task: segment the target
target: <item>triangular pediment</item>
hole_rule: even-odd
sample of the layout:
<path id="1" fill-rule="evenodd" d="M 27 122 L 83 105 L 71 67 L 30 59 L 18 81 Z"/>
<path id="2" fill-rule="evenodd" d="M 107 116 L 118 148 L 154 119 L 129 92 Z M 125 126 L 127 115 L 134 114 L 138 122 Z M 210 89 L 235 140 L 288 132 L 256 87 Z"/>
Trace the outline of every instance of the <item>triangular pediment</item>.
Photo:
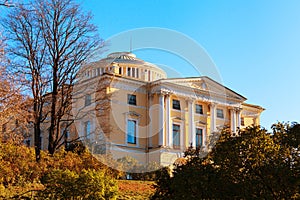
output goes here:
<path id="1" fill-rule="evenodd" d="M 164 78 L 163 83 L 170 83 L 175 86 L 173 87 L 179 86 L 188 87 L 186 88 L 207 92 L 214 94 L 224 95 L 242 102 L 246 100 L 246 98 L 223 85 L 206 76 L 202 76 L 204 77 L 184 78 L 175 78 L 165 79 Z"/>

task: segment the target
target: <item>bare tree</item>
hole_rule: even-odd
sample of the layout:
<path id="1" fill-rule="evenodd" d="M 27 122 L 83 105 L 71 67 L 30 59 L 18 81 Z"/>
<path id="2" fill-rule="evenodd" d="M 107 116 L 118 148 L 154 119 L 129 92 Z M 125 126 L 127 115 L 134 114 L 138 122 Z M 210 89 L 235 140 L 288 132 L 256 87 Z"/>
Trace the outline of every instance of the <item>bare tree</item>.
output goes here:
<path id="1" fill-rule="evenodd" d="M 49 64 L 51 67 L 51 110 L 50 114 L 51 120 L 49 130 L 49 141 L 48 150 L 52 155 L 61 141 L 63 133 L 60 130 L 60 123 L 66 119 L 65 116 L 70 107 L 72 86 L 74 83 L 77 73 L 82 65 L 99 45 L 101 41 L 96 34 L 96 27 L 91 22 L 91 15 L 83 13 L 80 9 L 79 5 L 75 4 L 72 0 L 55 0 L 49 1 L 46 0 L 42 1 L 36 1 L 37 5 L 39 17 L 39 24 L 41 25 L 43 32 L 43 37 L 49 52 Z"/>
<path id="2" fill-rule="evenodd" d="M 9 7 L 13 7 L 16 5 L 11 2 L 7 0 L 4 1 L 0 1 L 0 6 Z"/>
<path id="3" fill-rule="evenodd" d="M 76 80 L 76 75 L 80 67 L 99 46 L 102 42 L 98 36 L 96 27 L 91 22 L 91 15 L 85 13 L 81 10 L 79 5 L 72 0 L 33 0 L 24 6 L 20 6 L 9 13 L 3 24 L 7 30 L 7 36 L 10 40 L 10 51 L 15 57 L 17 73 L 21 69 L 27 80 L 31 85 L 31 91 L 34 101 L 34 107 L 35 143 L 37 155 L 39 155 L 38 149 L 40 149 L 40 125 L 46 117 L 50 117 L 49 134 L 49 139 L 48 150 L 52 155 L 64 139 L 63 135 L 65 131 L 61 131 L 61 124 L 67 121 L 72 121 L 72 117 L 66 117 L 70 112 L 70 107 L 72 90 L 72 86 Z M 46 110 L 44 105 L 45 101 L 49 105 Z"/>
<path id="4" fill-rule="evenodd" d="M 46 71 L 50 69 L 47 64 L 47 56 L 46 45 L 42 37 L 42 31 L 39 25 L 37 16 L 34 11 L 24 6 L 20 6 L 9 11 L 8 16 L 1 21 L 5 29 L 5 34 L 8 46 L 7 51 L 11 58 L 13 63 L 10 67 L 11 72 L 15 73 L 19 77 L 24 77 L 24 81 L 23 83 L 30 91 L 33 101 L 32 109 L 33 115 L 34 143 L 36 155 L 36 160 L 40 160 L 40 155 L 41 143 L 40 139 L 41 135 L 41 124 L 43 121 L 43 109 L 44 99 L 43 97 L 48 90 L 49 80 Z"/>

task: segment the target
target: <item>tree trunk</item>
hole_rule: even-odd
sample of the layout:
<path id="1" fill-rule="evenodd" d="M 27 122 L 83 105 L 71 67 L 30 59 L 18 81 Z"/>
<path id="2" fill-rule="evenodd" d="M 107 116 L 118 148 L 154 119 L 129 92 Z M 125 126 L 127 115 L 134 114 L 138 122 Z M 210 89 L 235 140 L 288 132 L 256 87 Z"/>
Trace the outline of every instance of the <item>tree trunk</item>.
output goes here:
<path id="1" fill-rule="evenodd" d="M 59 124 L 56 124 L 56 117 L 57 119 L 56 112 L 57 94 L 57 76 L 56 71 L 58 70 L 54 70 L 57 68 L 54 68 L 53 71 L 53 89 L 51 103 L 51 113 L 50 111 L 51 119 L 49 131 L 49 139 L 48 150 L 51 155 L 52 155 L 55 153 L 56 145 L 56 136 L 55 138 L 56 133 L 55 130 L 56 126 L 59 126 Z"/>

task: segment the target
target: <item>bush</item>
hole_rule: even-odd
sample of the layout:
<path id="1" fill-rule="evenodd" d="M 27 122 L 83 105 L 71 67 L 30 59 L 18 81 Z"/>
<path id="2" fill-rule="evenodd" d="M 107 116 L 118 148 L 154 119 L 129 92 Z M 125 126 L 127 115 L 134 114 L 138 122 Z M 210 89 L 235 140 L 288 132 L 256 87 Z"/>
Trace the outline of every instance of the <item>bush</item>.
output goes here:
<path id="1" fill-rule="evenodd" d="M 272 135 L 265 130 L 258 127 L 249 127 L 241 131 L 238 137 L 231 137 L 231 130 L 225 129 L 220 132 L 220 137 L 213 149 L 206 157 L 202 158 L 198 152 L 191 149 L 185 153 L 186 163 L 182 162 L 174 165 L 174 170 L 171 177 L 164 168 L 160 177 L 156 182 L 156 192 L 151 199 L 297 199 L 299 195 L 299 151 L 296 147 L 300 146 L 296 141 L 295 134 L 288 135 L 291 128 L 277 124 Z M 297 136 L 300 132 L 297 127 L 297 131 Z M 292 141 L 290 145 L 288 141 Z"/>
<path id="2" fill-rule="evenodd" d="M 119 166 L 124 173 L 123 179 L 126 179 L 125 174 L 129 176 L 130 177 L 129 179 L 135 180 L 152 181 L 156 180 L 157 173 L 159 168 L 160 168 L 160 165 L 155 162 L 152 162 L 146 165 L 144 165 L 140 163 L 136 159 L 129 156 L 127 156 L 117 160 L 117 161 L 119 164 Z"/>
<path id="3" fill-rule="evenodd" d="M 29 148 L 23 145 L 18 145 L 11 143 L 2 143 L 0 146 L 0 184 L 2 184 L 6 187 L 12 185 L 24 186 L 27 183 L 37 181 L 39 177 L 38 172 L 39 170 L 35 160 L 33 148 Z"/>
<path id="4" fill-rule="evenodd" d="M 79 198 L 95 200 L 102 199 L 116 199 L 118 190 L 117 184 L 115 180 L 108 175 L 107 177 L 105 173 L 93 170 L 84 170 L 78 174 L 69 170 L 54 170 L 42 178 L 42 182 L 45 186 L 45 190 L 39 192 L 38 196 L 41 198 L 58 199 L 73 199 Z"/>
<path id="5" fill-rule="evenodd" d="M 11 143 L 0 143 L 0 198 L 24 198 L 29 196 L 34 196 L 37 190 L 43 189 L 45 187 L 40 183 L 43 176 L 43 183 L 47 183 L 47 187 L 51 187 L 50 182 L 45 180 L 56 180 L 52 177 L 61 175 L 67 178 L 65 183 L 61 182 L 60 184 L 65 184 L 65 189 L 68 189 L 72 182 L 71 178 L 77 179 L 75 180 L 83 182 L 84 178 L 88 179 L 88 175 L 92 181 L 93 180 L 100 179 L 99 175 L 104 176 L 103 183 L 106 189 L 108 185 L 112 185 L 108 188 L 116 188 L 116 185 L 111 177 L 118 177 L 119 172 L 108 167 L 102 163 L 86 150 L 79 154 L 70 151 L 68 152 L 63 149 L 59 150 L 53 155 L 48 154 L 46 151 L 41 151 L 41 158 L 39 162 L 36 162 L 35 158 L 34 149 L 23 145 L 18 145 Z M 115 194 L 115 189 L 110 192 L 105 189 L 104 194 L 109 198 Z M 84 186 L 84 183 L 79 184 Z M 95 191 L 98 188 L 94 188 Z M 96 178 L 90 177 L 95 176 Z"/>

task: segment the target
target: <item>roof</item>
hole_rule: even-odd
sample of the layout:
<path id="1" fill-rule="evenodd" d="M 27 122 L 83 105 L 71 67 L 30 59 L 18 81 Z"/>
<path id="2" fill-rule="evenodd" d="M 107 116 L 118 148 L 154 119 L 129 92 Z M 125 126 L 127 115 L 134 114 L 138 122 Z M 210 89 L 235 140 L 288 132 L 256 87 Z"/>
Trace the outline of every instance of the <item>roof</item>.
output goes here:
<path id="1" fill-rule="evenodd" d="M 95 64 L 100 62 L 100 63 L 104 62 L 108 65 L 112 63 L 129 64 L 138 65 L 142 67 L 142 66 L 160 71 L 166 74 L 164 70 L 154 64 L 150 63 L 136 57 L 136 55 L 130 52 L 115 52 L 108 55 L 107 56 L 107 57 L 95 62 Z"/>
<path id="2" fill-rule="evenodd" d="M 198 86 L 199 84 L 198 88 L 210 91 L 211 92 L 217 93 L 221 94 L 225 92 L 228 97 L 230 96 L 240 100 L 242 101 L 246 101 L 248 99 L 247 98 L 241 95 L 225 86 L 210 78 L 206 76 L 198 76 L 200 77 L 195 77 L 177 78 L 173 78 L 161 79 L 153 82 L 161 82 L 177 84 L 182 85 L 188 87 L 192 87 L 196 86 L 191 83 L 199 83 Z M 207 88 L 203 88 L 203 84 L 201 83 L 204 83 L 204 87 L 206 87 Z"/>

